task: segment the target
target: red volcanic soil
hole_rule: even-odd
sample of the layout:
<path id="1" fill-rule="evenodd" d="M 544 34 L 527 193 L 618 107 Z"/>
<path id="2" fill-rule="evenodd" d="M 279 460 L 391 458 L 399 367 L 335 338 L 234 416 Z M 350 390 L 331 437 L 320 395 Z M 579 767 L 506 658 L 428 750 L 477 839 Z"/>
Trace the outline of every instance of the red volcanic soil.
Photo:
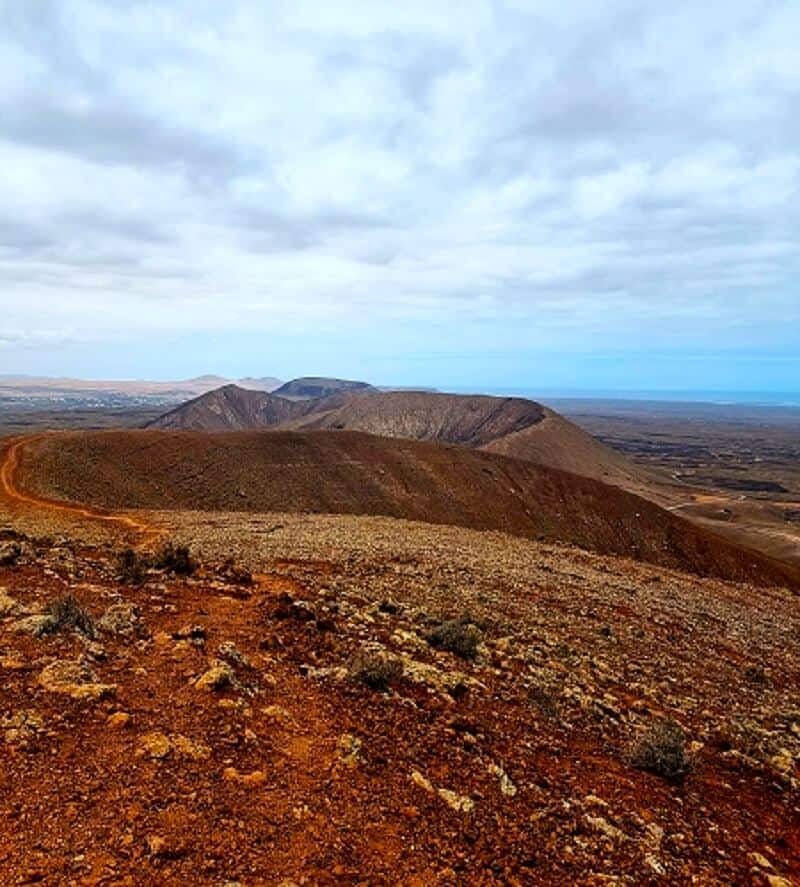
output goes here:
<path id="1" fill-rule="evenodd" d="M 418 441 L 384 438 L 356 432 L 244 432 L 217 434 L 182 432 L 117 431 L 113 432 L 70 432 L 33 439 L 25 444 L 15 476 L 17 486 L 40 499 L 66 500 L 104 509 L 123 509 L 330 513 L 385 516 L 485 530 L 499 530 L 527 538 L 557 540 L 603 553 L 623 555 L 700 574 L 761 584 L 800 587 L 800 571 L 727 542 L 638 497 L 592 479 L 485 452 Z"/>
<path id="2" fill-rule="evenodd" d="M 222 558 L 240 549 L 256 573 L 254 581 L 208 557 L 189 579 L 151 567 L 140 585 L 120 585 L 113 550 L 0 534 L 0 678 L 3 688 L 0 729 L 0 882 L 4 885 L 176 885 L 256 887 L 394 885 L 413 887 L 740 885 L 791 887 L 800 875 L 800 716 L 796 704 L 800 675 L 800 598 L 780 589 L 754 589 L 507 536 L 373 518 L 333 517 L 287 518 L 276 532 L 259 532 L 258 516 L 229 516 L 206 532 Z M 632 766 L 630 751 L 665 717 L 680 723 L 690 769 L 678 784 Z M 425 641 L 434 626 L 467 610 L 480 625 L 476 657 L 465 659 Z M 32 629 L 45 609 L 69 593 L 83 615 L 79 629 L 63 621 L 39 636 Z M 375 655 L 395 666 L 385 689 L 366 685 L 354 664 Z"/>

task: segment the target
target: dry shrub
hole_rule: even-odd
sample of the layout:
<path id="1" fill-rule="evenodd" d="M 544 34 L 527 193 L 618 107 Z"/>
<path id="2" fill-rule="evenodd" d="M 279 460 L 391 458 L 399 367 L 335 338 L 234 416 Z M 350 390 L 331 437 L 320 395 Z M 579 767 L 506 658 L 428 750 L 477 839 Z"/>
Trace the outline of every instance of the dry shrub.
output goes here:
<path id="1" fill-rule="evenodd" d="M 181 576 L 190 576 L 196 571 L 196 564 L 191 555 L 189 547 L 184 545 L 176 545 L 169 542 L 158 551 L 153 560 L 153 566 Z"/>
<path id="2" fill-rule="evenodd" d="M 689 772 L 691 764 L 685 748 L 686 738 L 684 731 L 675 721 L 670 719 L 656 722 L 637 743 L 632 750 L 630 757 L 631 764 L 638 769 L 653 773 L 670 782 L 677 783 L 683 782 Z"/>
<path id="3" fill-rule="evenodd" d="M 362 684 L 374 690 L 385 690 L 401 679 L 403 672 L 403 666 L 401 661 L 394 657 L 378 653 L 362 653 L 355 657 L 350 665 L 349 676 L 354 682 Z"/>
<path id="4" fill-rule="evenodd" d="M 465 659 L 474 659 L 477 655 L 478 646 L 483 641 L 483 632 L 468 614 L 459 618 L 446 621 L 436 627 L 426 637 L 427 642 L 435 648 L 448 651 Z"/>
<path id="5" fill-rule="evenodd" d="M 94 621 L 73 595 L 68 595 L 49 602 L 45 612 L 51 617 L 50 632 L 55 633 L 64 630 L 74 630 L 88 638 L 94 638 L 96 633 Z"/>

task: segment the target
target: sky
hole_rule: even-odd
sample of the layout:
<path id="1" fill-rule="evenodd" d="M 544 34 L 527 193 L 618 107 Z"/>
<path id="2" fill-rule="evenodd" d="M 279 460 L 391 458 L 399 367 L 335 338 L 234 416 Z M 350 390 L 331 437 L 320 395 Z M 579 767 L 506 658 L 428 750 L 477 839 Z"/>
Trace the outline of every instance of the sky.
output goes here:
<path id="1" fill-rule="evenodd" d="M 657 0 L 459 0 L 260 2 L 256 0 L 0 0 L 0 372 L 108 378 L 182 378 L 210 372 L 231 376 L 335 375 L 384 383 L 469 388 L 800 391 L 800 4 L 793 0 Z"/>

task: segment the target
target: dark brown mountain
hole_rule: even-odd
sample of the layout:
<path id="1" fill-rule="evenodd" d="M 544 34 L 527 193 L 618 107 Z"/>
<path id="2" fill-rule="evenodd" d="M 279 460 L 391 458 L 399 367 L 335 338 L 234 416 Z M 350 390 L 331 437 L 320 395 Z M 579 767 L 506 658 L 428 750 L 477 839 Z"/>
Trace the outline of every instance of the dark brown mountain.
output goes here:
<path id="1" fill-rule="evenodd" d="M 149 428 L 194 430 L 201 431 L 226 431 L 252 429 L 273 426 L 302 414 L 305 408 L 302 403 L 296 403 L 271 393 L 243 388 L 232 383 L 193 399 L 168 412 L 148 424 Z"/>
<path id="2" fill-rule="evenodd" d="M 328 397 L 291 401 L 277 393 L 248 392 L 231 384 L 190 401 L 149 424 L 151 428 L 217 431 L 263 428 L 357 430 L 389 437 L 434 441 L 496 452 L 584 475 L 637 491 L 646 489 L 650 480 L 646 472 L 548 408 L 527 399 L 408 391 L 383 392 L 345 387 Z M 288 390 L 312 390 L 299 386 Z"/>
<path id="3" fill-rule="evenodd" d="M 111 432 L 68 432 L 32 440 L 26 447 L 20 480 L 25 489 L 42 498 L 84 503 L 107 509 L 122 509 L 329 513 L 386 516 L 486 530 L 497 530 L 524 537 L 572 543 L 603 553 L 630 556 L 656 564 L 723 578 L 800 587 L 800 574 L 792 568 L 722 540 L 650 502 L 592 479 L 475 449 L 411 440 L 395 440 L 351 431 L 198 433 L 188 432 L 117 431 Z"/>
<path id="4" fill-rule="evenodd" d="M 345 429 L 362 431 L 383 436 L 442 442 L 495 452 L 583 475 L 634 490 L 644 489 L 651 481 L 647 473 L 558 414 L 536 402 L 516 397 L 503 398 L 481 395 L 460 395 L 411 391 L 395 391 L 353 395 L 337 400 L 318 401 L 313 409 L 283 422 L 280 427 L 298 429 Z"/>
<path id="5" fill-rule="evenodd" d="M 365 382 L 321 377 L 302 377 L 287 382 L 272 392 L 279 396 L 291 399 L 318 399 L 341 393 L 361 393 L 378 390 Z"/>

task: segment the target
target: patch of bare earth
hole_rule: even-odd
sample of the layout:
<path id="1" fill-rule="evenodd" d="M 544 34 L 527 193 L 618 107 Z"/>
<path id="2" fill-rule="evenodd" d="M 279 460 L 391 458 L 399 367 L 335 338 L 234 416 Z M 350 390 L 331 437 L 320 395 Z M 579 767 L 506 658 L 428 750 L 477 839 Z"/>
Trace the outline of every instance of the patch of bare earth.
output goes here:
<path id="1" fill-rule="evenodd" d="M 0 883 L 60 884 L 324 885 L 329 884 L 754 884 L 784 887 L 800 879 L 800 598 L 787 591 L 723 583 L 624 560 L 488 533 L 374 517 L 189 514 L 152 516 L 172 528 L 174 541 L 190 544 L 201 565 L 189 578 L 147 567 L 142 585 L 120 585 L 114 547 L 0 535 L 19 550 L 0 570 L 0 753 Z M 682 727 L 690 771 L 682 782 L 636 768 L 634 750 L 653 725 L 669 718 Z M 230 557 L 253 571 L 253 581 L 223 562 Z"/>

